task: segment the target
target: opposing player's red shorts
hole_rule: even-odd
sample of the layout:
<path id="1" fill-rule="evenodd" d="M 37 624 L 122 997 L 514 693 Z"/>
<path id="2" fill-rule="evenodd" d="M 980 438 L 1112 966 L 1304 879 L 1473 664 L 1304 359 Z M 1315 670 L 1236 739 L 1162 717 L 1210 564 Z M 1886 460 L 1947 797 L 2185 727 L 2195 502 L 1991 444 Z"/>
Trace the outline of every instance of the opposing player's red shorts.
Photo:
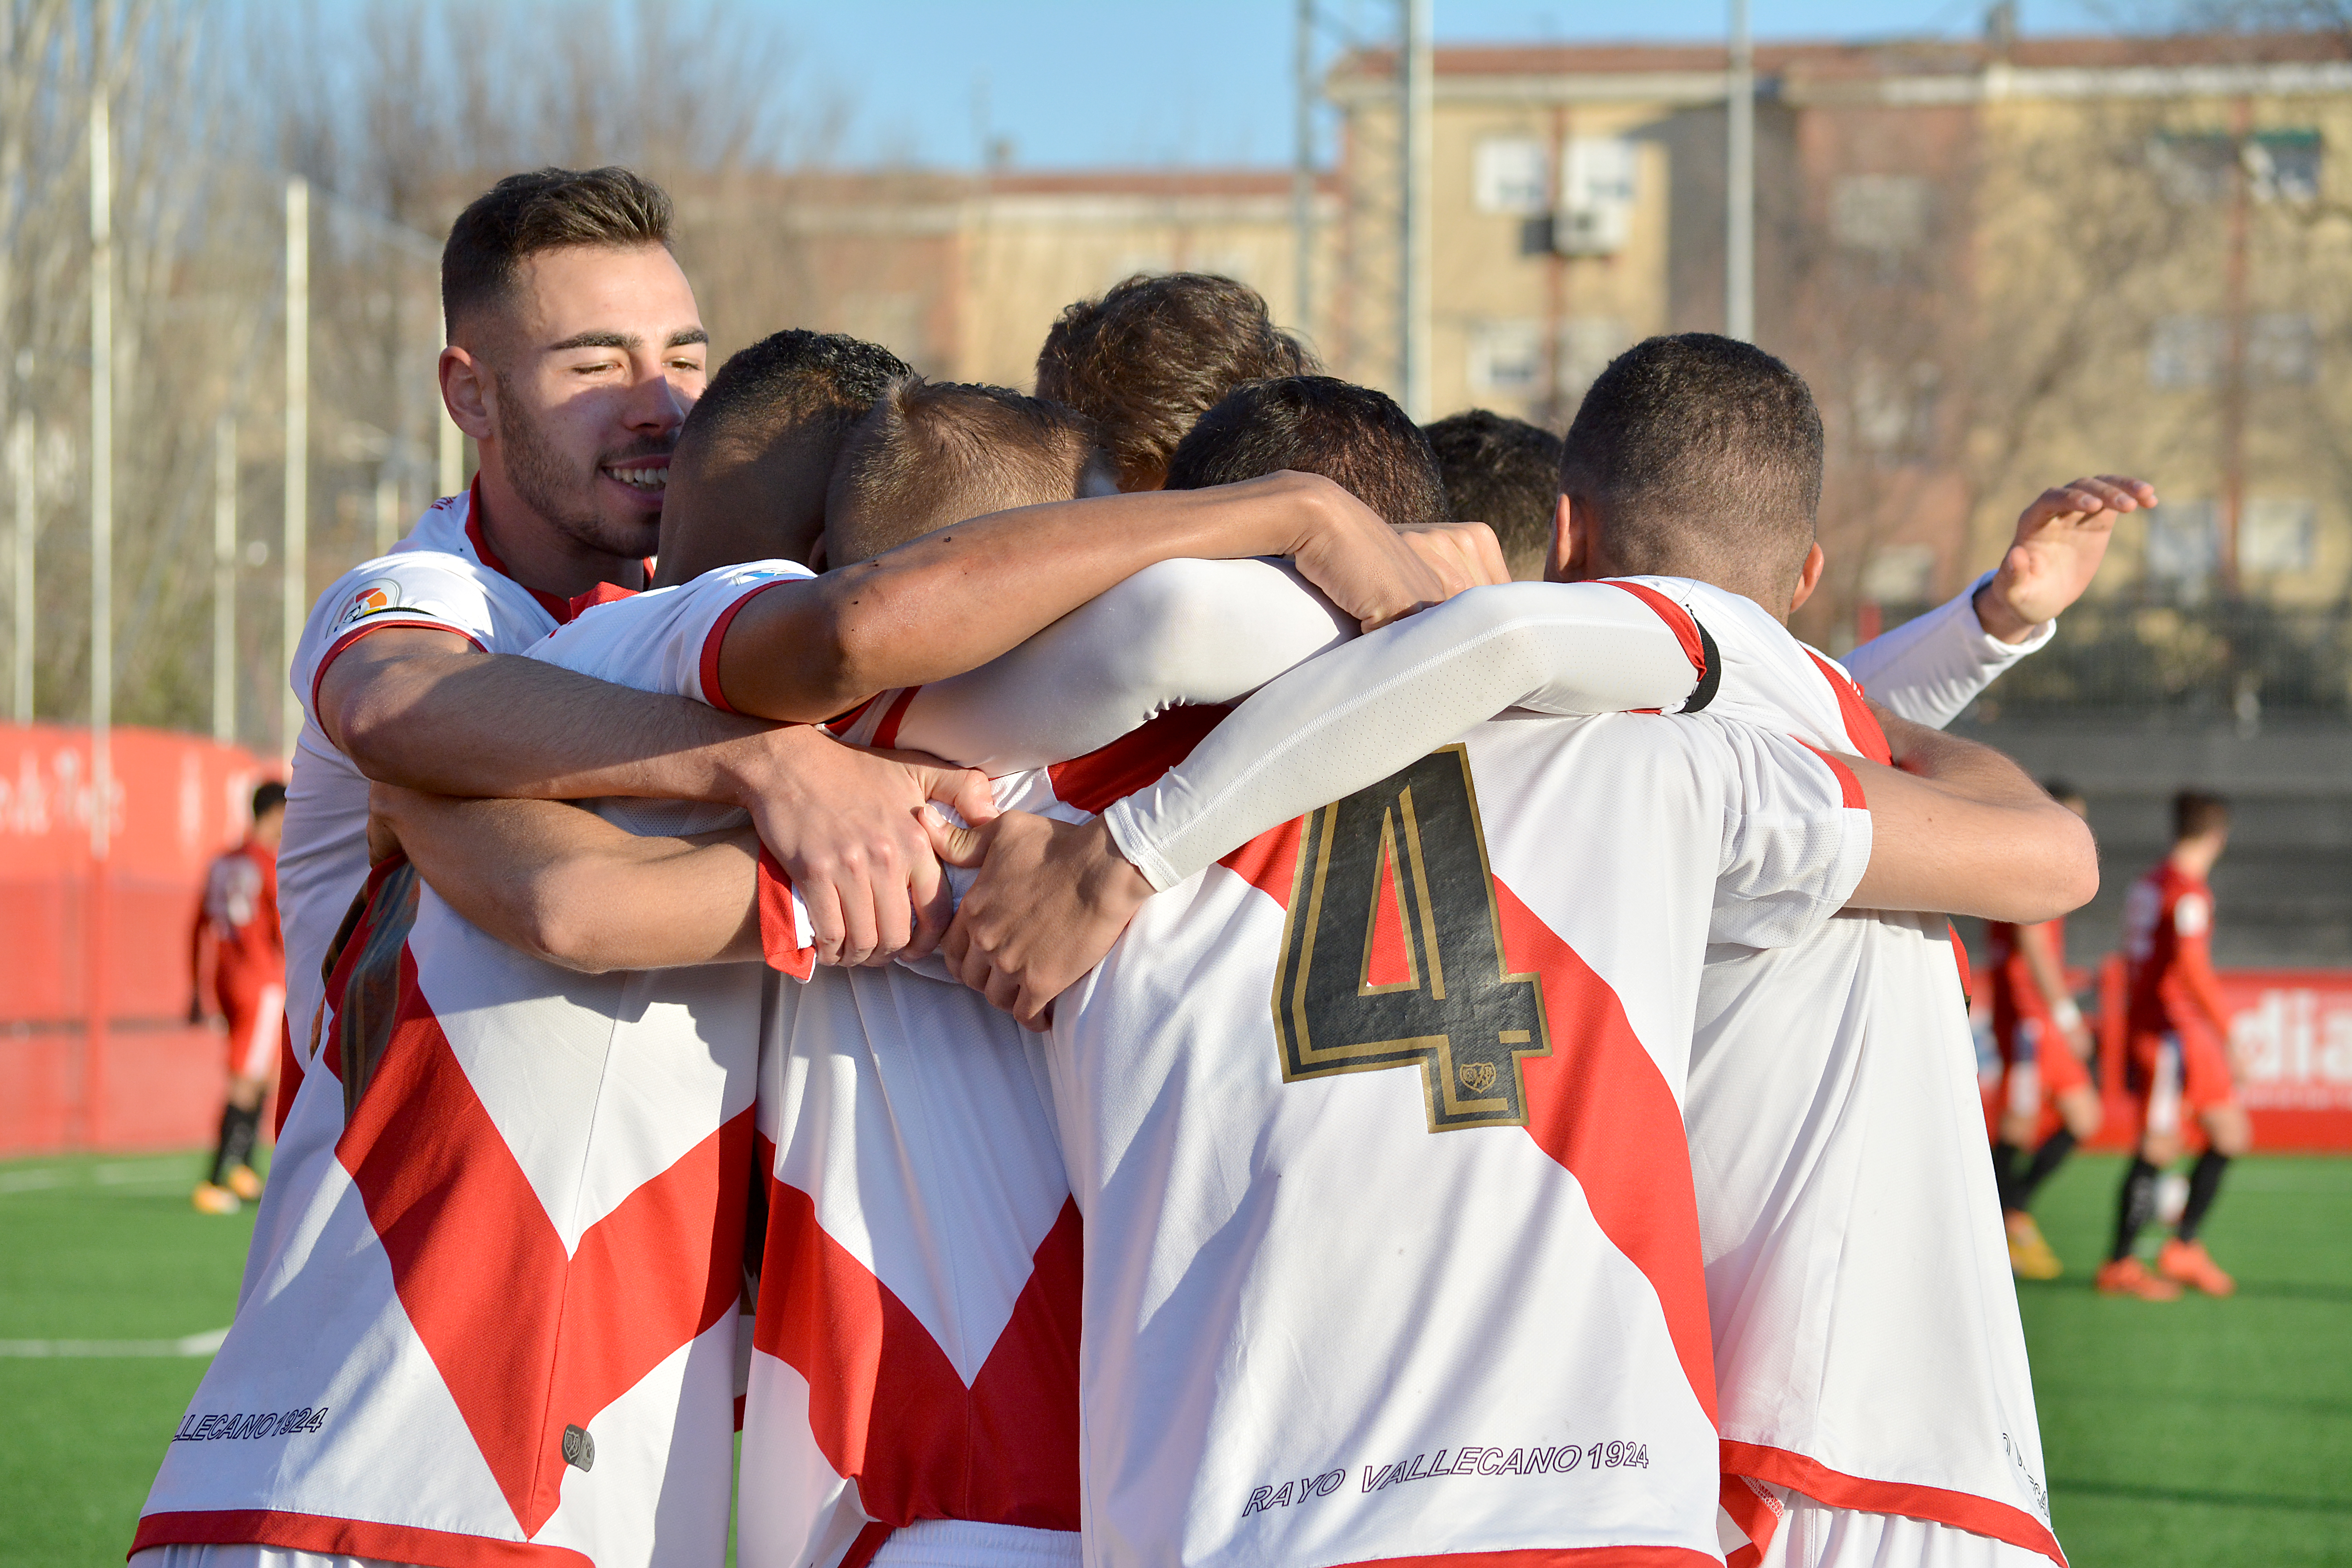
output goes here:
<path id="1" fill-rule="evenodd" d="M 2206 1033 L 2136 1033 L 2131 1039 L 2131 1088 L 2141 1107 L 2144 1128 L 2150 1133 L 2169 1134 L 2179 1131 L 2184 1110 L 2193 1115 L 2235 1103 L 2235 1088 L 2227 1056 L 2220 1043 Z"/>
<path id="2" fill-rule="evenodd" d="M 2087 1066 L 2070 1047 L 2063 1032 L 2043 1019 L 2029 1016 L 2016 1019 L 2011 1037 L 2000 1041 L 2004 1067 L 2000 1102 L 2011 1115 L 2030 1116 L 2039 1112 L 2045 1096 L 2053 1098 L 2076 1089 L 2093 1087 Z"/>
<path id="3" fill-rule="evenodd" d="M 267 1079 L 276 1066 L 280 1047 L 285 992 L 282 984 L 262 984 L 225 990 L 218 995 L 227 1027 L 229 1055 L 228 1068 L 232 1076 L 251 1079 Z"/>

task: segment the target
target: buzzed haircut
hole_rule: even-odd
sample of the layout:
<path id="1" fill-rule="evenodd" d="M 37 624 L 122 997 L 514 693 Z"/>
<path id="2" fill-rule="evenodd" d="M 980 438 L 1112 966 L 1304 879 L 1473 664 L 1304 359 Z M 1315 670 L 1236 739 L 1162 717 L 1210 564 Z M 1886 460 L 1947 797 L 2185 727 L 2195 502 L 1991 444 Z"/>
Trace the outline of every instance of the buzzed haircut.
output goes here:
<path id="1" fill-rule="evenodd" d="M 1705 577 L 1727 586 L 1793 588 L 1812 542 L 1822 475 L 1823 433 L 1819 411 L 1805 381 L 1780 359 L 1746 342 L 1707 332 L 1649 338 L 1613 360 L 1590 387 L 1564 439 L 1559 488 L 1597 514 L 1612 571 Z"/>
<path id="2" fill-rule="evenodd" d="M 444 317 L 453 333 L 461 320 L 501 302 L 512 289 L 521 260 L 541 251 L 577 247 L 625 247 L 670 245 L 673 212 L 670 197 L 659 187 L 625 168 L 610 166 L 583 172 L 550 167 L 508 176 L 467 206 L 453 225 L 443 251 L 441 272 Z"/>
<path id="3" fill-rule="evenodd" d="M 1036 395 L 1076 408 L 1094 422 L 1123 490 L 1159 489 L 1178 444 L 1199 416 L 1235 387 L 1251 381 L 1318 372 L 1320 363 L 1297 339 L 1275 327 L 1265 300 L 1248 285 L 1218 275 L 1183 272 L 1129 278 L 1098 299 L 1067 306 L 1048 334 L 1035 366 Z"/>
<path id="4" fill-rule="evenodd" d="M 710 380 L 680 428 L 679 442 L 706 449 L 718 442 L 764 446 L 774 432 L 786 426 L 838 440 L 898 381 L 912 374 L 908 366 L 889 350 L 849 336 L 795 329 L 772 334 L 730 355 Z"/>
<path id="5" fill-rule="evenodd" d="M 261 783 L 255 790 L 251 798 L 251 815 L 257 821 L 269 811 L 284 807 L 288 797 L 288 788 L 282 782 L 273 780 Z"/>
<path id="6" fill-rule="evenodd" d="M 1227 395 L 1203 416 L 1178 446 L 1169 466 L 1167 489 L 1191 489 L 1236 482 L 1286 469 L 1319 474 L 1339 483 L 1393 526 L 1435 524 L 1449 521 L 1444 489 L 1428 438 L 1394 401 L 1378 391 L 1323 375 L 1298 375 L 1249 384 Z"/>
<path id="7" fill-rule="evenodd" d="M 835 467 L 826 499 L 826 563 L 832 568 L 862 561 L 941 528 L 991 512 L 1076 497 L 1090 468 L 1102 462 L 1090 423 L 1074 409 L 998 386 L 928 381 L 912 374 L 892 384 L 851 431 Z"/>
<path id="8" fill-rule="evenodd" d="M 2175 843 L 2228 828 L 2231 813 L 2228 801 L 2219 795 L 2195 790 L 2184 790 L 2176 794 L 2172 804 Z"/>
<path id="9" fill-rule="evenodd" d="M 1456 521 L 1482 521 L 1493 528 L 1513 576 L 1523 579 L 1540 578 L 1549 552 L 1559 493 L 1562 442 L 1558 436 L 1532 424 L 1483 409 L 1470 409 L 1425 427 L 1443 480 L 1450 515 Z"/>

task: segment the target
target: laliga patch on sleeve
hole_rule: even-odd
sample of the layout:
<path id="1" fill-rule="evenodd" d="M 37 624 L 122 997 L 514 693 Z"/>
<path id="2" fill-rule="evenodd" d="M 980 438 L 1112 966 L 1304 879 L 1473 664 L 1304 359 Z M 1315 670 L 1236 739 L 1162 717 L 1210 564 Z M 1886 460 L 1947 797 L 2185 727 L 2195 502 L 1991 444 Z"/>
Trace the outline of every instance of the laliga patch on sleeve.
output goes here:
<path id="1" fill-rule="evenodd" d="M 2175 927 L 2179 935 L 2192 938 L 2205 934 L 2210 924 L 2210 907 L 2205 898 L 2197 894 L 2188 894 L 2179 899 L 2175 907 Z"/>
<path id="2" fill-rule="evenodd" d="M 380 577 L 362 583 L 353 592 L 337 621 L 338 626 L 347 626 L 370 616 L 394 610 L 418 607 L 404 601 L 403 584 L 392 577 Z"/>

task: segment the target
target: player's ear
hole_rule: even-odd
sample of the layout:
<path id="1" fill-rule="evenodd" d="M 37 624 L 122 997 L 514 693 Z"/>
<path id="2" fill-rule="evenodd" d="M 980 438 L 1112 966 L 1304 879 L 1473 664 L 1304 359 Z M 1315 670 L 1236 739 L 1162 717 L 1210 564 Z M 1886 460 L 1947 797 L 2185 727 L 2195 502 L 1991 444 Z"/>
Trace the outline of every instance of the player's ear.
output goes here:
<path id="1" fill-rule="evenodd" d="M 1571 582 L 1580 577 L 1588 552 L 1583 536 L 1586 512 L 1575 506 L 1570 497 L 1562 492 L 1557 499 L 1551 542 L 1545 562 L 1544 577 L 1549 582 Z"/>
<path id="2" fill-rule="evenodd" d="M 1825 556 L 1817 541 L 1810 546 L 1790 600 L 1789 614 L 1793 615 L 1813 594 L 1819 585 L 1825 565 Z"/>
<path id="3" fill-rule="evenodd" d="M 467 349 L 453 344 L 442 350 L 437 367 L 440 384 L 446 407 L 453 422 L 465 434 L 478 442 L 493 436 L 495 424 L 495 395 L 490 370 Z"/>

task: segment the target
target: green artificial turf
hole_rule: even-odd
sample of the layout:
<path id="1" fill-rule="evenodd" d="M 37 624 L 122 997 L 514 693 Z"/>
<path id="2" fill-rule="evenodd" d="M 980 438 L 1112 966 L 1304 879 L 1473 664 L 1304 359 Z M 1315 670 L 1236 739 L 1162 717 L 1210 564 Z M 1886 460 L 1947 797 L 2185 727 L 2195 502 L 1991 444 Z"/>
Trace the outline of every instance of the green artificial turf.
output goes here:
<path id="1" fill-rule="evenodd" d="M 2047 1236 L 2070 1266 L 2066 1278 L 2021 1289 L 2057 1531 L 2077 1568 L 2352 1567 L 2352 1161 L 2256 1157 L 2235 1166 L 2206 1232 L 2213 1254 L 2241 1282 L 2237 1297 L 2159 1305 L 2097 1297 L 2089 1274 L 2105 1249 L 2120 1160 L 2083 1155 L 2059 1173 L 2036 1205 Z M 0 1340 L 170 1340 L 222 1327 L 230 1316 L 252 1218 L 199 1216 L 186 1204 L 201 1162 L 194 1154 L 157 1158 L 89 1158 L 0 1163 Z M 83 1568 L 120 1562 L 153 1471 L 204 1368 L 202 1358 L 0 1359 L 0 1564 Z"/>
<path id="2" fill-rule="evenodd" d="M 2219 1300 L 2192 1293 L 2171 1304 L 2099 1297 L 2090 1276 L 2107 1250 L 2124 1162 L 2117 1156 L 2077 1156 L 2060 1171 L 2034 1205 L 2045 1235 L 2069 1268 L 2060 1280 L 2020 1284 L 2056 1529 L 2072 1561 L 2082 1568 L 2225 1564 L 2295 1568 L 2352 1564 L 2352 1160 L 2256 1156 L 2235 1163 L 2202 1234 L 2212 1255 L 2239 1282 L 2236 1296 Z M 2149 1257 L 2159 1236 L 2152 1226 L 2140 1244 Z"/>

